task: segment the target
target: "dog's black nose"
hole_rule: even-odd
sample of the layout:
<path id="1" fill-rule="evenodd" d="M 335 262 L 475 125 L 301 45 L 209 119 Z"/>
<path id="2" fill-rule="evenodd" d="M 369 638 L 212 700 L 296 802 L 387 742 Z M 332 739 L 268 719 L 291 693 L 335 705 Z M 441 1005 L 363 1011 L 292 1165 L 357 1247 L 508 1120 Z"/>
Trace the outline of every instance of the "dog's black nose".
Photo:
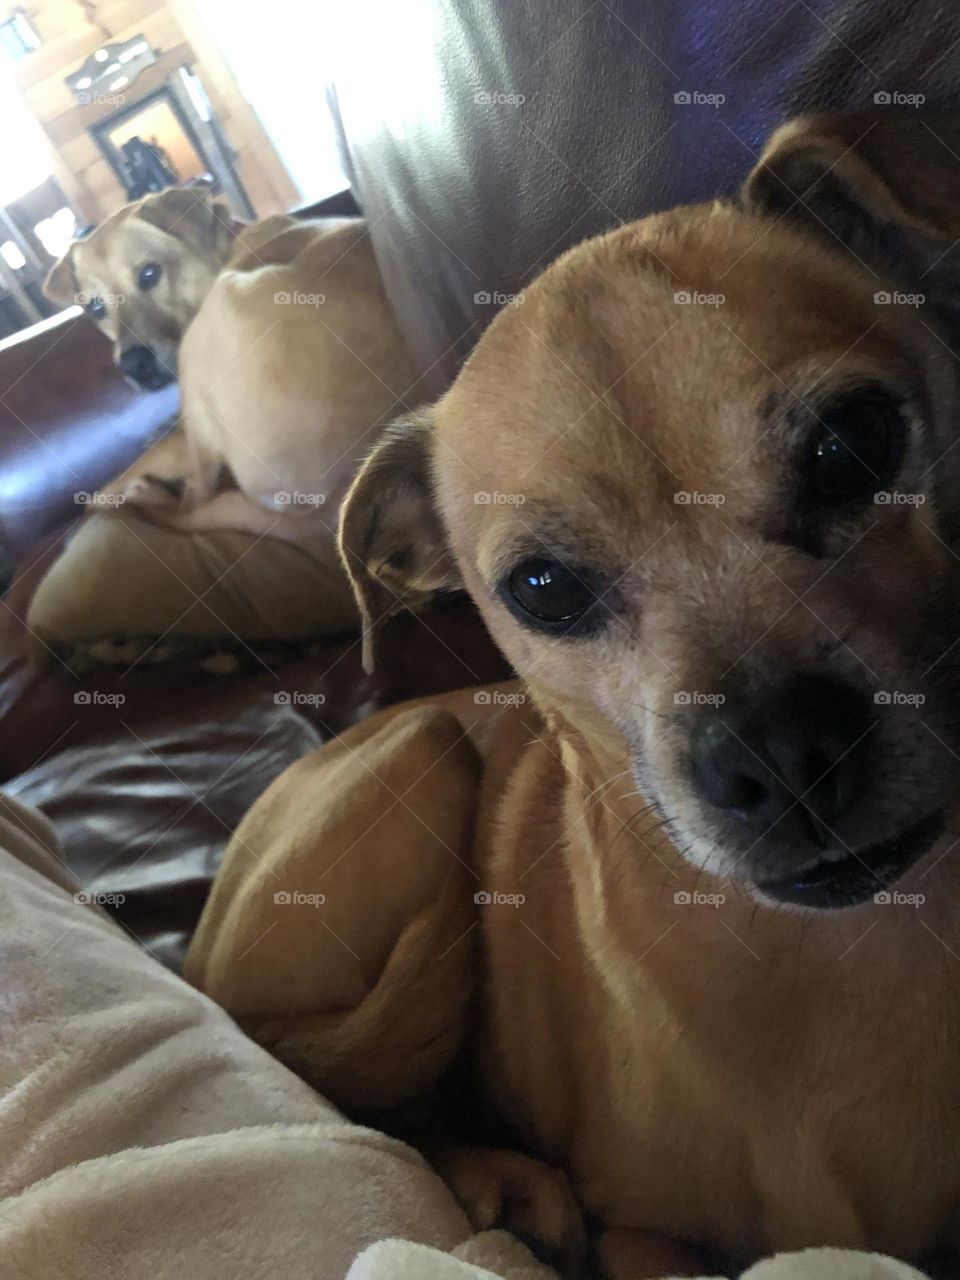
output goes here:
<path id="1" fill-rule="evenodd" d="M 722 705 L 702 715 L 691 730 L 690 747 L 694 778 L 700 793 L 709 803 L 734 815 L 758 835 L 770 832 L 774 838 L 825 847 L 835 842 L 828 829 L 864 795 L 868 785 L 868 737 L 873 721 L 866 696 L 850 685 L 825 677 L 798 677 L 750 704 Z"/>
<path id="2" fill-rule="evenodd" d="M 165 370 L 152 350 L 144 345 L 135 345 L 126 348 L 121 354 L 118 363 L 119 370 L 132 381 L 143 388 L 153 389 L 169 379 L 165 375 Z"/>

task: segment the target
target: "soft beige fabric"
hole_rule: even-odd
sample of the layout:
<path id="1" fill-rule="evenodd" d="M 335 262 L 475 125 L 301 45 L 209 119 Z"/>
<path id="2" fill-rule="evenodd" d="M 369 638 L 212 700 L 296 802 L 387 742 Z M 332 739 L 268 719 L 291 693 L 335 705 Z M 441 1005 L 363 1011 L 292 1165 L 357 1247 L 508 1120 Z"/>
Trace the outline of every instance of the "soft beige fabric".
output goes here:
<path id="1" fill-rule="evenodd" d="M 507 1280 L 547 1280 L 556 1274 L 551 1270 L 531 1260 L 525 1249 L 514 1239 L 504 1232 L 493 1231 L 479 1234 L 451 1253 L 442 1253 L 429 1247 L 398 1240 L 383 1241 L 364 1251 L 355 1261 L 348 1274 L 348 1280 Z"/>
<path id="2" fill-rule="evenodd" d="M 348 1123 L 296 1078 L 241 1034 L 229 1017 L 138 948 L 99 908 L 76 901 L 47 823 L 9 798 L 0 797 L 0 1215 L 0 1272 L 6 1280 L 157 1280 L 188 1277 L 192 1280 L 342 1280 L 357 1252 L 381 1238 L 397 1236 L 450 1250 L 470 1239 L 470 1226 L 444 1186 L 415 1152 L 399 1143 Z M 509 1280 L 528 1280 L 527 1272 L 504 1268 Z"/>
<path id="3" fill-rule="evenodd" d="M 744 1273 L 742 1280 L 925 1280 L 921 1273 L 906 1264 L 886 1256 L 836 1249 L 824 1248 L 782 1255 L 763 1261 Z"/>
<path id="4" fill-rule="evenodd" d="M 181 638 L 234 642 L 298 641 L 354 629 L 358 624 L 351 591 L 337 558 L 333 535 L 326 534 L 295 544 L 228 530 L 198 534 L 175 533 L 147 522 L 132 509 L 92 514 L 84 519 L 37 589 L 28 614 L 28 626 L 35 635 L 34 658 L 41 667 L 51 660 L 49 648 L 68 657 L 74 645 L 105 639 L 115 641 L 166 638 L 170 648 Z M 109 660 L 109 648 L 99 658 Z"/>
<path id="5" fill-rule="evenodd" d="M 499 1265 L 495 1258 L 484 1258 L 482 1251 L 487 1246 L 498 1247 L 494 1239 L 500 1233 L 489 1233 L 486 1237 L 478 1236 L 451 1255 L 405 1241 L 385 1241 L 372 1246 L 357 1258 L 348 1275 L 348 1280 L 499 1280 L 498 1273 L 487 1268 Z M 761 1262 L 744 1273 L 741 1280 L 925 1280 L 918 1271 L 890 1258 L 845 1250 L 822 1249 L 782 1255 Z M 510 1271 L 510 1280 L 539 1280 L 544 1270 L 533 1265 L 525 1271 Z M 723 1280 L 716 1277 L 703 1280 Z"/>

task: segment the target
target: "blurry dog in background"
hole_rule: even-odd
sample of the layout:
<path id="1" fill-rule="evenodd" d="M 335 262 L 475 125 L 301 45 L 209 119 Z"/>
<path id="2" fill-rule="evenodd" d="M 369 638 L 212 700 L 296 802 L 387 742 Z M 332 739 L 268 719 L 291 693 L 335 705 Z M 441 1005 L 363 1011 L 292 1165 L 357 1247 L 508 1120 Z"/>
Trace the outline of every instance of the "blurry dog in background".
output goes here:
<path id="1" fill-rule="evenodd" d="M 63 304 L 79 302 L 113 343 L 116 366 L 138 387 L 152 391 L 179 377 L 182 390 L 181 432 L 159 443 L 113 487 L 155 521 L 183 532 L 227 528 L 298 540 L 335 527 L 337 505 L 361 457 L 372 445 L 379 429 L 399 409 L 415 378 L 409 354 L 386 297 L 362 219 L 301 220 L 279 215 L 248 226 L 234 221 L 225 205 L 201 190 L 173 188 L 122 208 L 85 239 L 73 243 L 47 277 L 47 296 Z"/>

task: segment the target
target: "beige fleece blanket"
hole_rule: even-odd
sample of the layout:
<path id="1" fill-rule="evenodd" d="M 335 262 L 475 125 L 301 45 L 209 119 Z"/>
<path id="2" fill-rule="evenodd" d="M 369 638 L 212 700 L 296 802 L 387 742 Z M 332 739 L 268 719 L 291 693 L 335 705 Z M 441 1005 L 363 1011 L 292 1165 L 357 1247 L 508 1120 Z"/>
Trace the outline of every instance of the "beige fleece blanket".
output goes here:
<path id="1" fill-rule="evenodd" d="M 442 1183 L 411 1148 L 351 1124 L 245 1036 L 222 1011 L 151 958 L 76 887 L 59 860 L 54 834 L 39 815 L 0 794 L 0 1275 L 7 1280 L 335 1280 L 542 1280 L 554 1276 L 515 1241 L 498 1231 L 476 1235 Z M 763 1264 L 749 1273 L 749 1280 L 907 1280 L 918 1273 L 887 1260 L 824 1251 Z"/>
<path id="2" fill-rule="evenodd" d="M 449 1251 L 470 1240 L 471 1228 L 444 1186 L 415 1152 L 399 1143 L 348 1123 L 293 1075 L 247 1039 L 223 1012 L 152 959 L 96 907 L 74 898 L 75 887 L 59 862 L 52 831 L 36 813 L 0 796 L 0 1274 L 7 1280 L 221 1280 L 342 1280 L 358 1252 L 379 1239 L 396 1236 Z M 530 1257 L 502 1237 L 491 1242 L 495 1264 L 509 1280 L 540 1280 L 550 1272 L 525 1269 Z"/>
<path id="3" fill-rule="evenodd" d="M 451 1255 L 405 1241 L 389 1241 L 378 1243 L 359 1256 L 348 1274 L 348 1280 L 499 1280 L 496 1274 L 483 1266 L 483 1252 L 493 1241 L 492 1234 L 486 1239 L 476 1238 Z M 758 1264 L 745 1273 L 741 1280 L 924 1280 L 918 1271 L 890 1258 L 834 1249 L 821 1249 L 777 1256 Z"/>

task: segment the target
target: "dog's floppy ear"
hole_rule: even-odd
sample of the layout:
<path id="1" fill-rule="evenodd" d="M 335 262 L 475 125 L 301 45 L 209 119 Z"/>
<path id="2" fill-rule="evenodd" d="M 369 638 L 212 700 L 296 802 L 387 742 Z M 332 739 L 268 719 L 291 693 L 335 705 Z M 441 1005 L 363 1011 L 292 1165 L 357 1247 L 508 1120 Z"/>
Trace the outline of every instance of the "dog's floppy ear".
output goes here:
<path id="1" fill-rule="evenodd" d="M 458 588 L 460 581 L 433 498 L 431 468 L 432 419 L 429 412 L 419 411 L 394 421 L 359 471 L 345 499 L 340 518 L 339 539 L 340 554 L 355 593 L 363 628 L 363 666 L 368 673 L 373 669 L 374 639 L 381 624 L 392 614 L 403 608 L 415 608 L 440 590 Z"/>
<path id="2" fill-rule="evenodd" d="M 908 284 L 917 284 L 940 260 L 960 232 L 960 161 L 956 157 L 959 117 L 931 116 L 933 128 L 920 115 L 850 113 L 801 117 L 774 132 L 759 161 L 746 180 L 741 193 L 742 202 L 752 210 L 792 220 L 835 247 L 843 246 L 871 269 Z M 955 286 L 956 265 L 943 261 L 952 279 L 941 282 L 944 288 Z M 928 294 L 935 282 L 926 280 Z"/>
<path id="3" fill-rule="evenodd" d="M 60 258 L 50 270 L 43 284 L 43 292 L 48 299 L 61 306 L 68 306 L 76 302 L 79 285 L 76 277 L 73 259 L 73 253 L 76 247 L 76 242 L 72 242 Z"/>
<path id="4" fill-rule="evenodd" d="M 178 188 L 174 187 L 144 198 L 139 206 L 138 215 L 141 219 L 185 241 L 195 243 L 224 257 L 228 255 L 233 233 L 233 223 L 230 211 L 225 203 L 211 199 L 207 190 L 202 188 Z"/>

